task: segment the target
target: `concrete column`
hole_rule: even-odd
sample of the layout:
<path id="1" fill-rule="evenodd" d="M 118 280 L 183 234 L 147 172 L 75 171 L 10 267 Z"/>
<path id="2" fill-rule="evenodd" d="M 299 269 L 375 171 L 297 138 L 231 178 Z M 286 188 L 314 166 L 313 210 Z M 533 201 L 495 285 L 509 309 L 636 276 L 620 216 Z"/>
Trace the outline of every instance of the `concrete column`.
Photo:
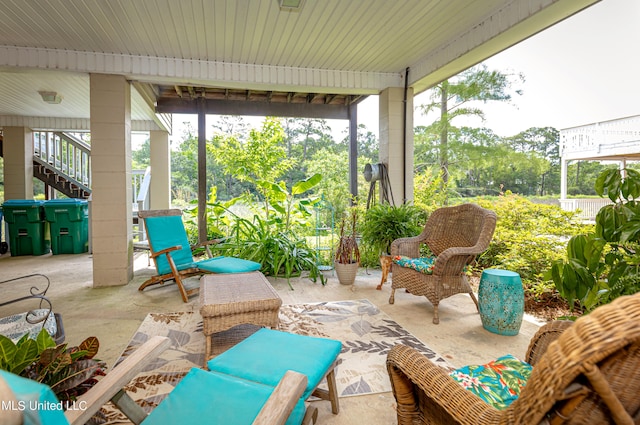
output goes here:
<path id="1" fill-rule="evenodd" d="M 90 74 L 90 112 L 92 163 L 92 208 L 91 227 L 93 258 L 93 287 L 125 285 L 133 278 L 132 205 L 131 134 L 131 101 L 130 85 L 123 76 L 98 74 Z"/>
<path id="2" fill-rule="evenodd" d="M 414 149 L 413 126 L 413 89 L 408 87 L 405 106 L 405 88 L 391 87 L 382 91 L 379 96 L 379 140 L 380 144 L 379 155 L 380 162 L 387 165 L 393 200 L 396 205 L 413 201 L 413 174 L 414 162 L 413 157 Z"/>
<path id="3" fill-rule="evenodd" d="M 171 201 L 170 192 L 171 185 L 170 164 L 170 145 L 167 131 L 150 131 L 150 156 L 151 172 L 150 195 L 150 209 L 169 209 Z"/>
<path id="4" fill-rule="evenodd" d="M 4 183 L 4 199 L 33 199 L 33 142 L 31 129 L 23 127 L 4 127 L 3 132 Z"/>

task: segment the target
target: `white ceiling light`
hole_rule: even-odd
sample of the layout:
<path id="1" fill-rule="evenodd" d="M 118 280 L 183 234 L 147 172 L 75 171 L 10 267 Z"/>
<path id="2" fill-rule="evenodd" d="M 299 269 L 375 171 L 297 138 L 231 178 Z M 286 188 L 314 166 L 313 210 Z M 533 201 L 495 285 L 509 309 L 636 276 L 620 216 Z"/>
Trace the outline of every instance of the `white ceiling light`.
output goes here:
<path id="1" fill-rule="evenodd" d="M 303 6 L 304 0 L 277 0 L 280 8 L 280 10 L 285 11 L 297 12 L 301 10 L 302 6 Z"/>
<path id="2" fill-rule="evenodd" d="M 50 104 L 60 104 L 62 100 L 62 96 L 57 93 L 58 92 L 44 91 L 39 91 L 40 96 L 41 96 L 43 101 Z"/>

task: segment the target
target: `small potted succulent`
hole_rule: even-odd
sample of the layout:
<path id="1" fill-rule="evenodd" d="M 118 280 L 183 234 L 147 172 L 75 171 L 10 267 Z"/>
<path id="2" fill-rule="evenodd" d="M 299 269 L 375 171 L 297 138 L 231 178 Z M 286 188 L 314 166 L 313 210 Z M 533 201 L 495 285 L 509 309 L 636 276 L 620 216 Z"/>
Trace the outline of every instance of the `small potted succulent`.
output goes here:
<path id="1" fill-rule="evenodd" d="M 358 247 L 356 236 L 356 232 L 357 212 L 356 208 L 351 208 L 350 217 L 346 216 L 341 219 L 338 244 L 336 249 L 334 265 L 338 279 L 341 284 L 349 285 L 354 283 L 360 261 L 360 253 Z"/>

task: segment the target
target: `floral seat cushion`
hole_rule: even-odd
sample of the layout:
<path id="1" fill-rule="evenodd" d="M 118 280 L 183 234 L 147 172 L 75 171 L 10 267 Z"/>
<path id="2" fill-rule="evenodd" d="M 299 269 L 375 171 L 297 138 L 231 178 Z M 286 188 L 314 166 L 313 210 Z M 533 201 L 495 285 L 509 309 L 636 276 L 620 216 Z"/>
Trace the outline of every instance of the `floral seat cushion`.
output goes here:
<path id="1" fill-rule="evenodd" d="M 506 409 L 511 403 L 517 399 L 531 374 L 532 366 L 511 355 L 506 355 L 484 365 L 464 366 L 448 374 L 464 388 L 472 392 L 487 403 L 500 410 Z"/>
<path id="2" fill-rule="evenodd" d="M 422 273 L 429 274 L 429 275 L 433 274 L 433 270 L 436 258 L 434 257 L 428 257 L 412 258 L 405 256 L 398 255 L 393 257 L 393 262 L 398 265 L 402 267 L 407 267 Z"/>
<path id="3" fill-rule="evenodd" d="M 30 338 L 35 339 L 40 330 L 44 327 L 51 336 L 56 335 L 57 329 L 57 324 L 54 314 L 48 309 L 37 309 L 31 311 L 27 321 L 27 312 L 17 314 L 10 316 L 0 318 L 0 334 L 5 335 L 15 343 L 25 334 L 29 334 Z M 48 315 L 46 319 L 43 318 Z M 38 322 L 36 323 L 29 323 L 31 322 Z"/>

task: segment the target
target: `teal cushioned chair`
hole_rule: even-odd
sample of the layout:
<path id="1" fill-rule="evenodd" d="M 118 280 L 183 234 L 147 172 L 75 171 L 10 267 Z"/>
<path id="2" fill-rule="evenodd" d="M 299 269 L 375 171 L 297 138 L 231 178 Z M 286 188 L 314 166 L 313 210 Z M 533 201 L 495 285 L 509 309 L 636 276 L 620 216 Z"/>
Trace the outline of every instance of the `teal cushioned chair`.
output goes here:
<path id="1" fill-rule="evenodd" d="M 312 395 L 331 402 L 333 414 L 337 414 L 339 410 L 338 396 L 336 386 L 334 368 L 340 362 L 338 356 L 342 348 L 341 342 L 336 340 L 298 335 L 265 328 L 261 329 L 238 344 L 210 360 L 207 364 L 209 370 L 250 380 L 272 386 L 276 384 L 289 369 L 306 375 L 308 379 L 307 386 L 301 398 L 305 400 Z M 327 380 L 328 390 L 324 390 L 317 388 L 325 376 Z"/>
<path id="2" fill-rule="evenodd" d="M 178 208 L 168 210 L 157 210 L 139 211 L 138 215 L 144 222 L 145 228 L 149 243 L 150 252 L 156 266 L 157 274 L 146 281 L 139 287 L 140 292 L 150 285 L 161 284 L 172 279 L 176 282 L 184 302 L 188 302 L 188 297 L 198 291 L 198 288 L 187 290 L 181 280 L 186 277 L 206 273 L 238 273 L 256 271 L 262 267 L 259 263 L 239 258 L 219 256 L 199 261 L 194 261 L 192 252 L 182 220 L 182 213 Z M 209 245 L 220 242 L 215 240 L 205 242 L 203 245 L 210 257 Z"/>
<path id="3" fill-rule="evenodd" d="M 0 424 L 49 425 L 85 424 L 109 399 L 135 424 L 154 425 L 193 423 L 220 425 L 247 425 L 251 424 L 270 425 L 298 425 L 313 420 L 315 412 L 312 408 L 307 413 L 301 397 L 308 381 L 304 375 L 290 371 L 274 386 L 265 385 L 231 376 L 194 368 L 183 378 L 169 395 L 148 415 L 131 399 L 121 389 L 152 360 L 170 345 L 170 339 L 163 337 L 154 337 L 129 356 L 86 393 L 81 396 L 63 413 L 62 406 L 49 386 L 0 370 Z M 23 417 L 15 418 L 16 412 Z"/>

